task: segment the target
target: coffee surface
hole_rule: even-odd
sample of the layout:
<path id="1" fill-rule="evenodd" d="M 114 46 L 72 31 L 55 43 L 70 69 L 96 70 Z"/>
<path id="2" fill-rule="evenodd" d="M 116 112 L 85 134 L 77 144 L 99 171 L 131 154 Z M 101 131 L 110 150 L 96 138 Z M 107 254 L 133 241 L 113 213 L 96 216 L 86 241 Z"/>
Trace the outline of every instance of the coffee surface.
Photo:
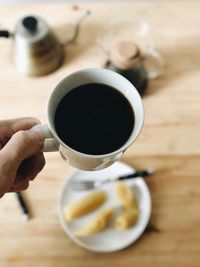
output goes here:
<path id="1" fill-rule="evenodd" d="M 58 135 L 66 145 L 77 151 L 87 154 L 94 155 L 98 155 L 110 153 L 118 149 L 126 143 L 132 132 L 134 125 L 134 112 L 129 102 L 120 92 L 113 88 L 103 84 L 91 83 L 89 84 L 82 85 L 73 89 L 63 97 L 58 106 L 55 113 L 55 127 Z"/>

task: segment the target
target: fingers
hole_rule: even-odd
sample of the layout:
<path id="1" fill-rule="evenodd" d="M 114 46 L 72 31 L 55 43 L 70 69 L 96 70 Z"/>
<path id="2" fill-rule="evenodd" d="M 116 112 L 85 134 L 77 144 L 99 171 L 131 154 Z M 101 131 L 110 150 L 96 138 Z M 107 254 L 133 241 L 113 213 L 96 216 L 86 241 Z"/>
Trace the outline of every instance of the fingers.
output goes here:
<path id="1" fill-rule="evenodd" d="M 21 118 L 6 120 L 0 121 L 0 127 L 5 125 L 11 129 L 12 129 L 13 133 L 14 133 L 20 130 L 27 130 L 31 128 L 35 125 L 40 123 L 40 122 L 37 118 L 31 117 L 23 117 L 25 118 Z"/>
<path id="2" fill-rule="evenodd" d="M 45 164 L 45 159 L 43 153 L 40 153 L 36 155 L 31 157 L 24 160 L 18 169 L 17 174 L 17 176 L 22 177 L 25 179 L 32 180 L 34 179 L 43 168 Z M 15 183 L 17 182 L 16 180 Z"/>
<path id="3" fill-rule="evenodd" d="M 10 162 L 10 164 L 14 164 L 16 166 L 20 165 L 20 164 L 23 160 L 41 152 L 43 145 L 44 142 L 44 138 L 43 134 L 36 130 L 31 129 L 29 130 L 23 130 L 19 131 L 12 135 L 11 139 L 8 142 L 2 149 L 0 152 L 2 154 L 2 158 L 7 162 Z"/>
<path id="4" fill-rule="evenodd" d="M 26 178 L 34 179 L 38 173 L 43 167 L 45 162 L 43 155 L 41 152 L 43 146 L 44 140 L 44 135 L 37 130 L 33 130 L 32 127 L 37 124 L 40 123 L 38 119 L 32 118 L 23 118 L 19 119 L 0 121 L 0 199 L 7 191 L 15 191 L 13 192 L 24 190 L 28 187 L 30 181 Z M 28 164 L 30 169 L 24 167 L 24 173 L 20 173 L 20 167 L 26 158 L 30 158 L 33 157 Z M 26 166 L 25 162 L 23 166 Z"/>
<path id="5" fill-rule="evenodd" d="M 17 192 L 26 190 L 29 186 L 29 181 L 28 180 L 24 180 L 24 181 L 20 183 L 17 185 L 13 185 L 9 190 L 9 192 Z"/>
<path id="6" fill-rule="evenodd" d="M 29 181 L 34 179 L 43 168 L 45 164 L 45 161 L 43 153 L 40 153 L 40 154 L 33 156 L 24 160 L 19 167 L 17 171 L 16 177 L 14 181 L 12 186 L 9 191 L 11 192 L 15 192 L 25 190 L 28 188 L 29 182 Z"/>
<path id="7" fill-rule="evenodd" d="M 29 181 L 34 179 L 43 168 L 45 164 L 45 162 L 44 155 L 41 153 L 37 155 L 24 160 L 17 171 L 17 175 L 13 184 L 9 190 L 9 192 L 15 192 L 22 191 L 27 189 L 29 185 Z"/>
<path id="8" fill-rule="evenodd" d="M 10 139 L 15 132 L 22 130 L 27 130 L 31 128 L 35 125 L 40 123 L 40 121 L 38 119 L 34 118 L 30 118 L 26 117 L 28 118 L 21 118 L 17 119 L 5 120 L 0 121 L 0 148 L 1 150 L 4 146 Z"/>

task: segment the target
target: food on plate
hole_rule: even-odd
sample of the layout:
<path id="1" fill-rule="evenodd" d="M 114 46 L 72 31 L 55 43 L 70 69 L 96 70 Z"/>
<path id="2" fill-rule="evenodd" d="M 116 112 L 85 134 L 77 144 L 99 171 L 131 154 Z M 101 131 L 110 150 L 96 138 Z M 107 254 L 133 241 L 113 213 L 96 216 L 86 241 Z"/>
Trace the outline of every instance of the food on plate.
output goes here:
<path id="1" fill-rule="evenodd" d="M 98 208 L 106 201 L 107 197 L 106 193 L 102 191 L 98 191 L 91 193 L 83 197 L 82 197 L 76 201 L 71 203 L 68 205 L 64 207 L 64 211 L 65 219 L 68 221 L 75 219 L 93 211 Z"/>
<path id="2" fill-rule="evenodd" d="M 79 236 L 89 236 L 97 233 L 100 232 L 106 228 L 112 215 L 113 211 L 113 209 L 111 208 L 102 211 L 94 217 L 89 220 L 83 227 L 75 232 L 76 235 Z"/>
<path id="3" fill-rule="evenodd" d="M 139 214 L 139 212 L 137 200 L 134 191 L 134 189 L 122 181 L 118 181 L 115 185 L 115 190 L 121 205 L 122 209 L 120 213 L 116 218 L 114 223 L 114 227 L 119 230 L 124 230 L 129 228 L 133 226 L 136 222 L 138 218 Z"/>
<path id="4" fill-rule="evenodd" d="M 124 210 L 116 217 L 114 227 L 119 230 L 124 230 L 129 228 L 133 226 L 136 222 L 138 218 L 138 213 L 139 215 L 138 209 L 133 208 L 129 208 L 125 210 Z"/>
<path id="5" fill-rule="evenodd" d="M 137 208 L 138 205 L 137 204 L 136 196 L 135 196 L 133 188 L 129 186 L 125 183 L 121 181 L 117 181 L 115 185 L 115 190 L 121 205 L 124 208 Z"/>

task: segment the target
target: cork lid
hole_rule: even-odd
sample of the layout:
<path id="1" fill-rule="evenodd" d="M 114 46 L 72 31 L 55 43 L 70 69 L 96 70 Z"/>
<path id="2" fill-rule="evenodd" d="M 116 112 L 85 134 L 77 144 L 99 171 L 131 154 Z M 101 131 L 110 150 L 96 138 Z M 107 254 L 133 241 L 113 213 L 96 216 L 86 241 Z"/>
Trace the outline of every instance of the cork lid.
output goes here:
<path id="1" fill-rule="evenodd" d="M 140 53 L 138 48 L 133 42 L 127 41 L 122 41 L 117 43 L 111 48 L 110 53 L 110 61 L 115 67 L 126 70 L 131 68 L 140 61 Z"/>

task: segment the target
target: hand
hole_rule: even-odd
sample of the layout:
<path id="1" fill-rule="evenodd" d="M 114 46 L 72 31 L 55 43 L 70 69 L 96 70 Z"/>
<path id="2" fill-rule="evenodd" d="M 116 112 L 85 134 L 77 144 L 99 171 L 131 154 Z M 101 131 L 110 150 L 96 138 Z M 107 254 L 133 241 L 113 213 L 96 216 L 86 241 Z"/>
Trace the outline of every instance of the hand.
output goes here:
<path id="1" fill-rule="evenodd" d="M 27 189 L 29 185 L 29 181 L 33 180 L 37 175 L 43 168 L 45 164 L 45 160 L 42 151 L 43 146 L 44 142 L 44 135 L 36 130 L 30 129 L 36 124 L 40 123 L 37 119 L 33 118 L 22 118 L 10 120 L 0 121 L 0 198 L 7 192 L 16 192 L 21 191 Z"/>

